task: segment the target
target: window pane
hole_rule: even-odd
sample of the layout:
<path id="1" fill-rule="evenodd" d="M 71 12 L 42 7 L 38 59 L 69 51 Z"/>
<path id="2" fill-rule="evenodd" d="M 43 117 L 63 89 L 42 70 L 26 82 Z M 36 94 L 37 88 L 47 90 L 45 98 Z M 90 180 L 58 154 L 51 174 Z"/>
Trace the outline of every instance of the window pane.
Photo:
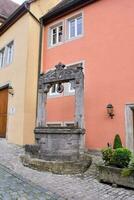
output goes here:
<path id="1" fill-rule="evenodd" d="M 11 64 L 13 59 L 13 42 L 8 45 L 7 46 L 7 51 L 6 64 Z"/>
<path id="2" fill-rule="evenodd" d="M 72 84 L 70 83 L 68 83 L 69 92 L 75 92 L 75 89 L 74 89 Z"/>
<path id="3" fill-rule="evenodd" d="M 53 42 L 52 43 L 53 45 L 56 44 L 56 35 L 57 34 L 53 35 Z"/>
<path id="4" fill-rule="evenodd" d="M 70 34 L 70 38 L 75 37 L 75 19 L 74 19 L 69 22 Z"/>
<path id="5" fill-rule="evenodd" d="M 51 45 L 54 45 L 59 43 L 62 42 L 63 38 L 63 27 L 61 24 L 57 26 L 56 27 L 51 29 Z"/>
<path id="6" fill-rule="evenodd" d="M 5 48 L 1 50 L 0 51 L 0 67 L 1 69 L 4 65 L 4 60 Z"/>
<path id="7" fill-rule="evenodd" d="M 55 83 L 52 87 L 51 93 L 56 93 L 56 88 L 57 88 Z"/>
<path id="8" fill-rule="evenodd" d="M 82 33 L 82 15 L 81 17 L 77 18 L 77 35 L 81 35 Z"/>
<path id="9" fill-rule="evenodd" d="M 53 45 L 56 44 L 57 40 L 57 29 L 55 28 L 56 29 L 52 29 L 52 43 Z"/>
<path id="10" fill-rule="evenodd" d="M 58 42 L 62 42 L 63 34 L 63 28 L 64 27 L 60 26 L 59 27 L 58 40 Z"/>

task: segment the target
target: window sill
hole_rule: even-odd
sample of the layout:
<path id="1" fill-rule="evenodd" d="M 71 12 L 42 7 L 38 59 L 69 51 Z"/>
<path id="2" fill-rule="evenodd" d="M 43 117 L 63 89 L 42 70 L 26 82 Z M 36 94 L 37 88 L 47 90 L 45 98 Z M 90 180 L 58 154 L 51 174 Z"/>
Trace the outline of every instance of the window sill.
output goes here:
<path id="1" fill-rule="evenodd" d="M 84 35 L 83 34 L 72 38 L 67 38 L 65 42 L 65 43 L 69 42 L 82 38 Z"/>
<path id="2" fill-rule="evenodd" d="M 70 39 L 66 39 L 65 41 L 55 45 L 51 46 L 48 47 L 48 49 L 56 48 L 56 47 L 60 46 L 69 42 L 71 42 L 75 40 L 81 39 L 84 35 L 83 34 L 81 35 Z"/>
<path id="3" fill-rule="evenodd" d="M 48 46 L 48 49 L 54 48 L 63 44 L 64 44 L 64 42 L 60 42 L 60 43 L 53 45 Z"/>

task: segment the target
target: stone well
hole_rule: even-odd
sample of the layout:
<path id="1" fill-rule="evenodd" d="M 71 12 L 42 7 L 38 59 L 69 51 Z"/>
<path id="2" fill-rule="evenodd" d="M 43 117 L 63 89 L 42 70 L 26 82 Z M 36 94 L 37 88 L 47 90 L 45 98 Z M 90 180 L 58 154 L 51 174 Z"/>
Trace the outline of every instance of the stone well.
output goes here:
<path id="1" fill-rule="evenodd" d="M 35 145 L 26 145 L 25 148 L 26 155 L 22 157 L 22 161 L 25 166 L 28 166 L 34 169 L 40 170 L 43 171 L 47 171 L 60 174 L 71 174 L 82 173 L 86 171 L 89 167 L 91 164 L 91 159 L 89 155 L 84 153 L 80 154 L 80 141 L 81 135 L 85 133 L 85 130 L 80 129 L 76 128 L 68 128 L 64 127 L 60 128 L 44 127 L 46 128 L 39 128 L 35 129 L 35 135 L 37 144 Z"/>
<path id="2" fill-rule="evenodd" d="M 84 153 L 84 137 L 85 133 L 84 124 L 84 112 L 83 108 L 84 100 L 83 101 L 84 93 L 84 75 L 82 69 L 82 64 L 78 64 L 67 67 L 61 63 L 55 66 L 56 68 L 55 70 L 51 70 L 45 74 L 40 76 L 39 84 L 38 105 L 37 127 L 34 129 L 36 144 L 34 145 L 25 145 L 25 156 L 21 157 L 23 164 L 32 168 L 45 171 L 62 174 L 68 174 L 83 173 L 88 169 L 91 164 L 91 157 Z M 58 84 L 57 92 L 60 93 L 64 91 L 64 86 L 61 84 L 66 82 L 70 82 L 72 86 L 75 90 L 75 119 L 74 126 L 70 127 L 47 127 L 46 120 L 46 110 L 47 94 L 52 86 Z"/>

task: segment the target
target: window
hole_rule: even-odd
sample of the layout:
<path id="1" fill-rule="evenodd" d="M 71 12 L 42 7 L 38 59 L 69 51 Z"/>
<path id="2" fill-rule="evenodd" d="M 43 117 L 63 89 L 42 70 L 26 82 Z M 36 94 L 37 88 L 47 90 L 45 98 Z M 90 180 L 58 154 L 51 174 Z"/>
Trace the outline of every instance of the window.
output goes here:
<path id="1" fill-rule="evenodd" d="M 51 39 L 50 43 L 52 47 L 53 46 L 59 44 L 63 41 L 63 26 L 64 25 L 60 24 L 59 25 L 54 27 L 50 29 L 51 38 L 50 41 Z"/>
<path id="2" fill-rule="evenodd" d="M 55 98 L 65 96 L 74 96 L 75 94 L 75 87 L 74 89 L 73 84 L 70 83 L 72 82 L 66 82 L 61 84 L 64 86 L 64 89 L 62 93 L 58 93 L 57 90 L 58 84 L 56 84 L 51 87 L 49 92 L 48 95 L 49 98 Z M 70 65 L 72 66 L 78 64 L 82 64 L 83 68 L 84 66 L 84 61 L 78 61 L 80 62 L 76 62 L 72 64 L 66 65 L 66 67 L 69 67 Z M 51 68 L 51 70 L 54 70 L 54 68 Z"/>
<path id="3" fill-rule="evenodd" d="M 4 48 L 0 50 L 0 68 L 3 68 L 4 66 L 4 60 L 5 52 L 5 48 Z"/>
<path id="4" fill-rule="evenodd" d="M 75 93 L 75 89 L 73 87 L 71 83 L 68 83 L 68 87 L 69 93 Z"/>
<path id="5" fill-rule="evenodd" d="M 63 93 L 59 93 L 57 92 L 58 84 L 54 84 L 56 85 L 53 85 L 50 89 L 48 96 L 50 97 L 51 96 L 61 96 L 62 94 Z"/>
<path id="6" fill-rule="evenodd" d="M 69 19 L 68 20 L 68 39 L 71 39 L 82 35 L 83 24 L 82 23 L 82 15 L 77 15 L 79 16 Z"/>
<path id="7" fill-rule="evenodd" d="M 3 48 L 0 50 L 0 69 L 5 67 L 7 65 L 11 64 L 13 59 L 13 50 L 14 42 L 13 41 L 11 42 Z"/>
<path id="8" fill-rule="evenodd" d="M 74 95 L 75 94 L 75 90 L 72 86 L 71 83 L 64 83 L 63 86 L 64 86 L 64 90 L 63 93 L 58 93 L 57 90 L 58 85 L 57 84 L 53 85 L 54 86 L 50 88 L 50 91 L 48 95 L 50 96 L 48 97 L 59 96 L 65 95 L 63 96 Z"/>
<path id="9" fill-rule="evenodd" d="M 12 63 L 13 57 L 13 42 L 9 43 L 7 46 L 6 59 L 6 63 L 7 65 Z"/>

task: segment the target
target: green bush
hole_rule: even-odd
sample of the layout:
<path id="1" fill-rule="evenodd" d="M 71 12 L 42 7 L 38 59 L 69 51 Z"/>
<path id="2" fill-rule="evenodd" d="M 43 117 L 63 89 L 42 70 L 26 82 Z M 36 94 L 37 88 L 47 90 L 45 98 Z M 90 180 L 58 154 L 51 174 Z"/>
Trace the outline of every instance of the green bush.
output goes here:
<path id="1" fill-rule="evenodd" d="M 128 166 L 128 165 L 131 159 L 131 155 L 132 155 L 130 150 L 129 150 L 125 148 L 117 148 L 116 150 L 115 148 L 111 161 L 111 165 L 121 168 L 129 167 Z"/>
<path id="2" fill-rule="evenodd" d="M 102 149 L 101 153 L 102 151 L 102 158 L 106 165 L 111 165 L 111 163 L 114 151 L 111 147 L 107 147 L 109 148 Z"/>
<path id="3" fill-rule="evenodd" d="M 133 156 L 130 161 L 128 167 L 129 168 L 124 168 L 122 171 L 122 176 L 130 176 L 133 172 L 134 174 L 134 156 Z"/>
<path id="4" fill-rule="evenodd" d="M 114 139 L 114 143 L 113 148 L 115 149 L 124 147 L 122 145 L 122 144 L 120 136 L 117 134 Z"/>

